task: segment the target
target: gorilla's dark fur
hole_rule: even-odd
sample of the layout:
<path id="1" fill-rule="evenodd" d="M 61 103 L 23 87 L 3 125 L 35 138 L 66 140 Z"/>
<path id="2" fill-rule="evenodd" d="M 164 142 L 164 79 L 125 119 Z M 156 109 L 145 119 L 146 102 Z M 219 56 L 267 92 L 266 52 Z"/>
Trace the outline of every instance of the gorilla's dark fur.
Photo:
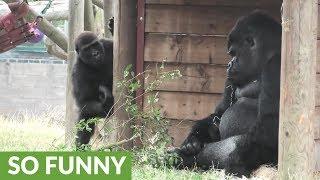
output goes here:
<path id="1" fill-rule="evenodd" d="M 109 24 L 108 25 L 109 27 L 108 28 L 112 35 L 114 35 L 114 17 L 113 17 L 109 19 Z"/>
<path id="2" fill-rule="evenodd" d="M 106 116 L 113 106 L 114 100 L 112 93 L 113 77 L 113 42 L 110 40 L 100 39 L 93 33 L 89 32 L 85 32 L 78 36 L 75 42 L 77 55 L 77 60 L 73 68 L 72 76 L 73 90 L 74 96 L 79 109 L 79 115 L 78 120 L 86 120 L 97 117 L 102 118 Z M 82 130 L 78 130 L 76 141 L 78 147 L 84 144 L 88 144 L 94 131 L 94 124 L 89 124 L 91 131 Z"/>
<path id="3" fill-rule="evenodd" d="M 262 164 L 277 164 L 278 134 L 278 123 L 279 105 L 281 50 L 281 25 L 263 12 L 259 11 L 255 11 L 247 16 L 240 18 L 229 34 L 228 39 L 228 52 L 232 58 L 228 67 L 228 76 L 226 81 L 223 99 L 217 107 L 214 113 L 208 117 L 200 121 L 194 125 L 189 135 L 182 145 L 177 151 L 183 161 L 178 165 L 180 168 L 189 167 L 196 165 L 201 168 L 206 169 L 213 166 L 217 168 L 226 169 L 227 173 L 232 173 L 238 175 L 248 175 Z"/>

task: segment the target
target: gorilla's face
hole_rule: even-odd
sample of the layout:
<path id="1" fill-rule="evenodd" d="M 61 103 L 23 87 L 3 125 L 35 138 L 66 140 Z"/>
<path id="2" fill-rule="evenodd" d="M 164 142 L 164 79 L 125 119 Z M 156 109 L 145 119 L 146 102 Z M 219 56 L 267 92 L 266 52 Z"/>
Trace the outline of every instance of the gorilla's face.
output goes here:
<path id="1" fill-rule="evenodd" d="M 256 11 L 249 15 L 244 17 L 240 18 L 229 34 L 228 39 L 228 53 L 231 57 L 231 61 L 228 65 L 228 78 L 234 83 L 239 86 L 244 85 L 252 81 L 257 80 L 263 68 L 276 54 L 280 54 L 281 50 L 281 26 L 279 23 L 269 16 L 260 11 Z"/>
<path id="2" fill-rule="evenodd" d="M 243 85 L 248 83 L 256 79 L 260 71 L 261 71 L 259 63 L 259 51 L 258 47 L 259 47 L 258 43 L 259 43 L 257 38 L 255 38 L 254 34 L 241 32 L 241 34 L 236 31 L 236 27 L 235 30 L 230 33 L 228 40 L 228 53 L 231 57 L 231 61 L 228 63 L 228 67 L 227 71 L 228 77 L 231 81 L 237 85 Z"/>
<path id="3" fill-rule="evenodd" d="M 98 41 L 97 41 L 92 44 L 88 45 L 90 46 L 86 46 L 79 52 L 79 56 L 82 60 L 89 61 L 84 63 L 96 66 L 100 65 L 104 63 L 104 49 L 102 44 Z"/>
<path id="4" fill-rule="evenodd" d="M 85 32 L 81 34 L 80 34 L 76 40 L 75 45 L 76 43 L 76 49 L 78 56 L 84 63 L 89 65 L 92 66 L 98 66 L 104 64 L 105 54 L 104 50 L 103 45 L 95 34 L 91 32 Z"/>

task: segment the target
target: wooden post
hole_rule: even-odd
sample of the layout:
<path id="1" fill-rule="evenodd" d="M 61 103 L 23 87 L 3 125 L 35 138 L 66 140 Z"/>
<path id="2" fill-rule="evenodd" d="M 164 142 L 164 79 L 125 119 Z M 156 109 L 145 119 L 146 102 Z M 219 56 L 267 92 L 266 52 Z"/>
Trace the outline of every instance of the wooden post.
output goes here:
<path id="1" fill-rule="evenodd" d="M 66 143 L 70 145 L 74 143 L 75 135 L 75 127 L 77 116 L 77 111 L 74 98 L 72 92 L 72 88 L 71 75 L 73 66 L 76 60 L 76 54 L 74 42 L 76 37 L 81 33 L 84 31 L 84 0 L 70 0 L 69 3 L 69 31 L 68 54 L 68 61 L 67 80 L 66 103 Z"/>
<path id="2" fill-rule="evenodd" d="M 67 41 L 68 39 L 66 35 L 61 31 L 50 23 L 48 20 L 44 19 L 43 20 L 39 22 L 38 27 L 41 32 L 42 32 L 54 42 L 62 49 L 65 51 L 67 50 L 68 45 Z M 27 17 L 27 20 L 34 19 L 38 16 L 40 16 L 40 14 L 30 8 L 30 10 Z"/>
<path id="3" fill-rule="evenodd" d="M 100 8 L 97 6 L 93 6 L 94 18 L 94 29 L 95 27 L 94 31 L 98 36 L 100 38 L 104 38 L 105 34 L 105 27 L 104 14 L 104 10 Z"/>
<path id="4" fill-rule="evenodd" d="M 282 23 L 283 27 L 282 34 L 282 56 L 281 79 L 280 114 L 279 141 L 279 179 L 313 179 L 313 173 L 315 165 L 314 149 L 315 151 L 313 125 L 315 109 L 315 95 L 316 55 L 318 3 L 318 0 L 283 0 L 283 10 Z"/>
<path id="5" fill-rule="evenodd" d="M 119 99 L 121 100 L 116 104 L 115 109 L 124 103 L 124 99 L 120 95 L 121 91 L 117 88 L 117 83 L 122 79 L 125 68 L 131 63 L 135 69 L 136 55 L 136 46 L 137 42 L 136 35 L 136 31 L 137 9 L 136 10 L 137 0 L 114 0 L 114 14 L 115 20 L 114 43 L 114 80 L 113 91 L 115 98 L 115 102 Z M 128 115 L 124 108 L 120 108 L 115 114 L 118 124 L 122 124 L 126 123 L 128 125 L 122 129 L 118 130 L 118 140 L 129 139 L 132 135 L 132 131 L 130 127 L 131 123 L 127 123 L 128 119 L 129 121 Z M 132 142 L 126 143 L 123 147 L 127 149 L 132 147 Z"/>
<path id="6" fill-rule="evenodd" d="M 102 9 L 103 9 L 104 6 L 104 2 L 101 0 L 92 0 L 93 4 Z"/>
<path id="7" fill-rule="evenodd" d="M 84 30 L 87 31 L 91 31 L 93 32 L 95 28 L 94 21 L 95 17 L 94 19 L 93 5 L 92 0 L 85 0 L 85 4 L 84 7 L 85 5 L 84 14 Z"/>
<path id="8" fill-rule="evenodd" d="M 56 11 L 52 12 L 47 12 L 44 16 L 45 19 L 49 21 L 55 21 L 64 20 L 68 20 L 69 16 L 69 11 Z"/>
<path id="9" fill-rule="evenodd" d="M 104 0 L 104 14 L 105 30 L 105 37 L 111 39 L 112 39 L 112 35 L 109 30 L 108 27 L 110 17 L 111 19 L 114 15 L 113 14 L 113 0 Z"/>

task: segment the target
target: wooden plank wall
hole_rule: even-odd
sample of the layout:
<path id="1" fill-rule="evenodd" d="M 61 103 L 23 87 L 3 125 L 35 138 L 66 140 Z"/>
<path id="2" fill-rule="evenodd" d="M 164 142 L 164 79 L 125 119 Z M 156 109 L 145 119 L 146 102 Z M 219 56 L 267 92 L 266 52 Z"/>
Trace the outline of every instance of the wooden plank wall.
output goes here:
<path id="1" fill-rule="evenodd" d="M 158 62 L 166 61 L 165 70 L 180 69 L 183 77 L 178 80 L 169 81 L 157 89 L 160 97 L 159 103 L 163 113 L 167 118 L 172 119 L 169 131 L 174 139 L 174 145 L 180 145 L 191 127 L 194 122 L 210 114 L 214 109 L 221 97 L 226 74 L 226 64 L 230 58 L 226 52 L 226 36 L 237 20 L 240 16 L 245 15 L 257 8 L 266 10 L 275 18 L 280 21 L 280 14 L 281 0 L 245 0 L 239 1 L 227 0 L 146 0 L 145 12 L 145 31 L 144 68 L 154 70 Z M 317 66 L 317 77 L 318 81 L 317 85 L 317 119 L 315 123 L 315 134 L 318 154 L 320 155 L 320 62 Z M 144 83 L 150 82 L 153 78 L 152 74 Z M 320 49 L 318 52 L 318 61 L 320 61 Z M 318 170 L 320 168 L 320 158 L 319 158 Z"/>

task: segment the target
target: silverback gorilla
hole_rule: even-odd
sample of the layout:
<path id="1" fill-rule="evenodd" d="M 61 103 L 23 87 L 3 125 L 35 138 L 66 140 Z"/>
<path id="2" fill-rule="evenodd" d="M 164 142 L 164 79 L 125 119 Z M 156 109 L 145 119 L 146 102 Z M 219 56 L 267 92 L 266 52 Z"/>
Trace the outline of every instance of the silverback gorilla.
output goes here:
<path id="1" fill-rule="evenodd" d="M 203 169 L 207 169 L 213 166 L 217 168 L 224 169 L 228 172 L 239 176 L 244 175 L 248 176 L 254 170 L 263 164 L 277 164 L 278 136 L 278 125 L 280 82 L 281 46 L 281 25 L 271 17 L 260 11 L 255 11 L 250 14 L 239 19 L 229 34 L 228 39 L 228 52 L 232 59 L 228 65 L 227 76 L 223 98 L 213 114 L 206 118 L 197 122 L 193 127 L 190 133 L 180 148 L 176 150 L 181 160 L 177 166 L 180 168 L 196 166 Z"/>
<path id="2" fill-rule="evenodd" d="M 84 32 L 78 36 L 75 42 L 77 55 L 77 60 L 73 68 L 72 76 L 73 92 L 75 99 L 79 109 L 79 115 L 78 120 L 84 120 L 86 123 L 89 119 L 98 117 L 104 119 L 113 106 L 114 100 L 112 93 L 113 75 L 113 43 L 111 40 L 99 39 L 94 33 L 88 32 Z M 89 131 L 85 130 L 77 130 L 76 146 L 80 151 L 82 144 L 88 144 L 93 133 L 95 125 L 92 123 L 87 125 L 92 129 Z"/>

